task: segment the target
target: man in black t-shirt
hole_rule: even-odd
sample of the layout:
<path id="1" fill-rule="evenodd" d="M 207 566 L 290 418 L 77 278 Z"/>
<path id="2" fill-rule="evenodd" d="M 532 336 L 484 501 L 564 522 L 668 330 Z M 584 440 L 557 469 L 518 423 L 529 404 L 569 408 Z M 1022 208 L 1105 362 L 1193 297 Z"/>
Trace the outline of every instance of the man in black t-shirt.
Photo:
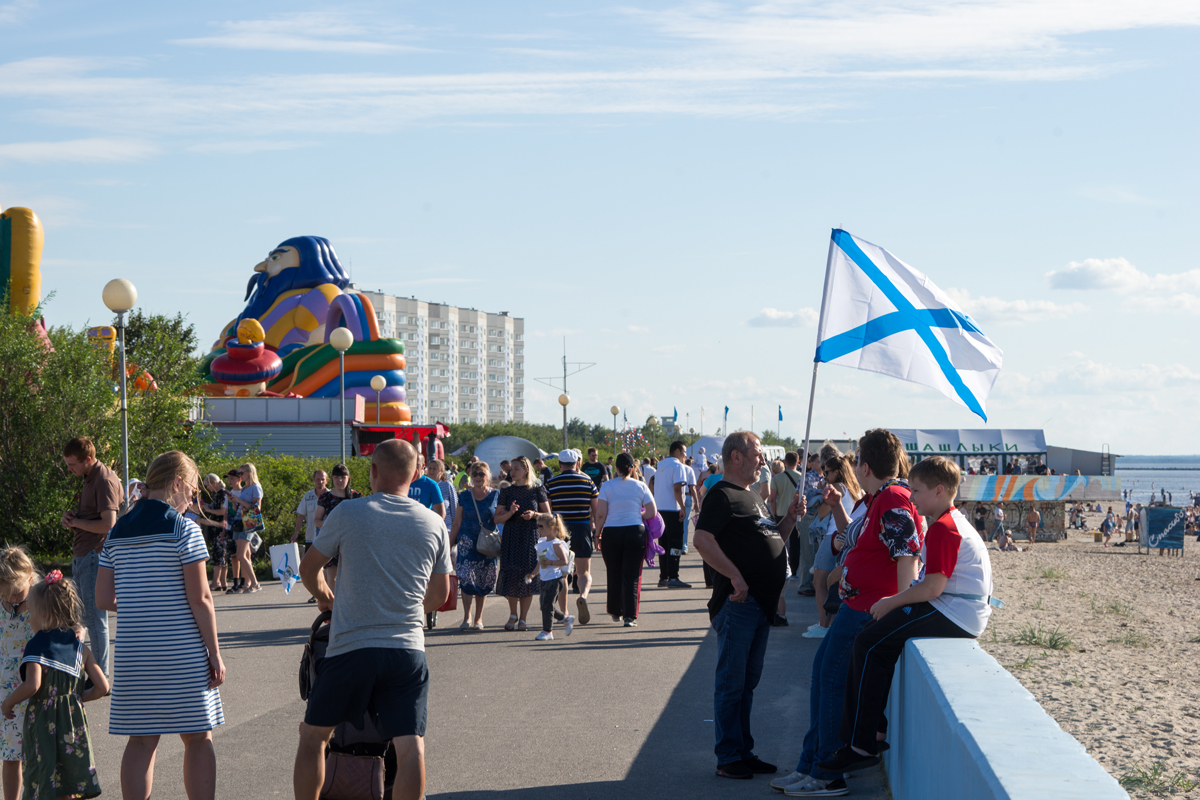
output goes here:
<path id="1" fill-rule="evenodd" d="M 609 476 L 604 464 L 598 460 L 598 451 L 594 446 L 587 450 L 588 461 L 582 465 L 581 471 L 590 478 L 598 489 Z"/>
<path id="2" fill-rule="evenodd" d="M 718 776 L 747 779 L 756 774 L 774 774 L 778 769 L 753 755 L 747 708 L 762 671 L 770 627 L 786 578 L 787 556 L 781 532 L 790 535 L 797 518 L 803 516 L 806 506 L 803 492 L 798 492 L 778 525 L 758 492 L 750 490 L 766 461 L 757 435 L 739 430 L 726 438 L 721 452 L 725 470 L 723 479 L 706 493 L 699 517 L 694 542 L 702 558 L 716 571 L 709 608 L 711 622 L 717 633 L 718 652 L 715 682 L 715 748 Z"/>

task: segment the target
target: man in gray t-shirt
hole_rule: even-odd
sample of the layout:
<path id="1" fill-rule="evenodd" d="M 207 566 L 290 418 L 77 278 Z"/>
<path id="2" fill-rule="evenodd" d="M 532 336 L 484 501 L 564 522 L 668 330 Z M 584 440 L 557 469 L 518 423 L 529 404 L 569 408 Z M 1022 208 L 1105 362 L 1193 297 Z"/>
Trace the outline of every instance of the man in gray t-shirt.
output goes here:
<path id="1" fill-rule="evenodd" d="M 397 793 L 416 797 L 424 794 L 423 740 L 427 716 L 428 672 L 424 652 L 423 614 L 441 606 L 448 596 L 452 567 L 448 537 L 443 519 L 408 496 L 409 485 L 417 475 L 417 453 L 406 441 L 396 439 L 378 445 L 371 459 L 371 496 L 341 502 L 325 520 L 318 537 L 301 562 L 300 576 L 322 611 L 332 610 L 329 645 L 309 696 L 295 764 L 295 796 L 317 798 L 324 781 L 324 749 L 339 723 L 357 723 L 368 713 L 376 720 L 379 735 L 393 740 L 399 763 Z M 336 600 L 321 570 L 332 557 L 340 559 Z"/>

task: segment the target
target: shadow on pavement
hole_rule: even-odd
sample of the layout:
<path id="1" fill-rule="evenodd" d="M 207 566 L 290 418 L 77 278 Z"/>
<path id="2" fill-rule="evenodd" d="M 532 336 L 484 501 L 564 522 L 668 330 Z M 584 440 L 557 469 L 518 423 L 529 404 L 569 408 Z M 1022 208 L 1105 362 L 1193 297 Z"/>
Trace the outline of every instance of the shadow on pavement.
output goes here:
<path id="1" fill-rule="evenodd" d="M 309 641 L 309 631 L 289 630 L 271 630 L 222 632 L 220 638 L 220 645 L 222 649 L 229 649 L 249 647 L 272 646 L 303 647 Z"/>

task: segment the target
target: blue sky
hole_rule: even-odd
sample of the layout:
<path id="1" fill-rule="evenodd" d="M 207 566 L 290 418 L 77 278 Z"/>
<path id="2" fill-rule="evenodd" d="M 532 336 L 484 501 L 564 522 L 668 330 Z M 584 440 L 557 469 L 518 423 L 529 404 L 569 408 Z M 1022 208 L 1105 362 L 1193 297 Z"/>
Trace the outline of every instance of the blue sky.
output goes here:
<path id="1" fill-rule="evenodd" d="M 952 293 L 1006 354 L 989 406 L 989 426 L 1046 428 L 1050 443 L 1125 453 L 1200 452 L 1200 376 L 1194 331 L 1200 320 L 1195 82 L 1200 5 L 1175 2 L 929 2 L 593 3 L 117 4 L 0 0 L 0 205 L 33 207 L 46 227 L 43 286 L 57 294 L 46 310 L 50 325 L 105 320 L 99 289 L 113 276 L 134 280 L 145 311 L 187 313 L 207 343 L 238 309 L 251 268 L 277 243 L 295 234 L 328 236 L 360 287 L 525 316 L 527 375 L 555 375 L 565 334 L 570 358 L 599 364 L 572 380 L 572 414 L 602 422 L 615 402 L 636 420 L 677 407 L 696 429 L 703 405 L 708 433 L 727 404 L 731 427 L 772 427 L 781 404 L 784 434 L 802 435 L 829 228 L 839 226 L 888 249 Z M 875 427 L 977 427 L 977 418 L 929 388 L 830 366 L 819 379 L 813 432 L 824 437 Z M 528 383 L 527 419 L 555 422 L 557 393 Z"/>

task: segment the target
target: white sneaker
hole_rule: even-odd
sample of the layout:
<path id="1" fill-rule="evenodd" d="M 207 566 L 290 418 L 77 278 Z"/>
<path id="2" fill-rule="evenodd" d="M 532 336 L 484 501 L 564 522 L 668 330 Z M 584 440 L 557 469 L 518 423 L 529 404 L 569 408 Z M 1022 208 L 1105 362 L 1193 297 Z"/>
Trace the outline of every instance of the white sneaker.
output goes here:
<path id="1" fill-rule="evenodd" d="M 786 795 L 792 797 L 821 797 L 844 796 L 850 793 L 844 779 L 836 779 L 828 781 L 812 778 L 807 783 L 793 784 L 783 791 Z"/>
<path id="2" fill-rule="evenodd" d="M 770 783 L 771 788 L 782 791 L 791 786 L 805 783 L 811 780 L 811 776 L 797 771 L 795 771 L 786 776 L 773 779 Z"/>
<path id="3" fill-rule="evenodd" d="M 575 616 L 568 616 L 564 618 L 565 636 L 570 636 L 573 630 L 575 620 Z"/>
<path id="4" fill-rule="evenodd" d="M 822 627 L 819 622 L 818 622 L 811 625 L 805 630 L 810 631 L 811 631 L 816 629 L 820 627 Z"/>
<path id="5" fill-rule="evenodd" d="M 818 625 L 814 628 L 806 631 L 801 634 L 802 638 L 819 639 L 823 639 L 828 632 L 828 628 L 825 628 Z"/>
<path id="6" fill-rule="evenodd" d="M 546 641 L 554 639 L 552 632 L 543 631 L 538 633 L 538 635 L 534 638 L 538 641 Z"/>

